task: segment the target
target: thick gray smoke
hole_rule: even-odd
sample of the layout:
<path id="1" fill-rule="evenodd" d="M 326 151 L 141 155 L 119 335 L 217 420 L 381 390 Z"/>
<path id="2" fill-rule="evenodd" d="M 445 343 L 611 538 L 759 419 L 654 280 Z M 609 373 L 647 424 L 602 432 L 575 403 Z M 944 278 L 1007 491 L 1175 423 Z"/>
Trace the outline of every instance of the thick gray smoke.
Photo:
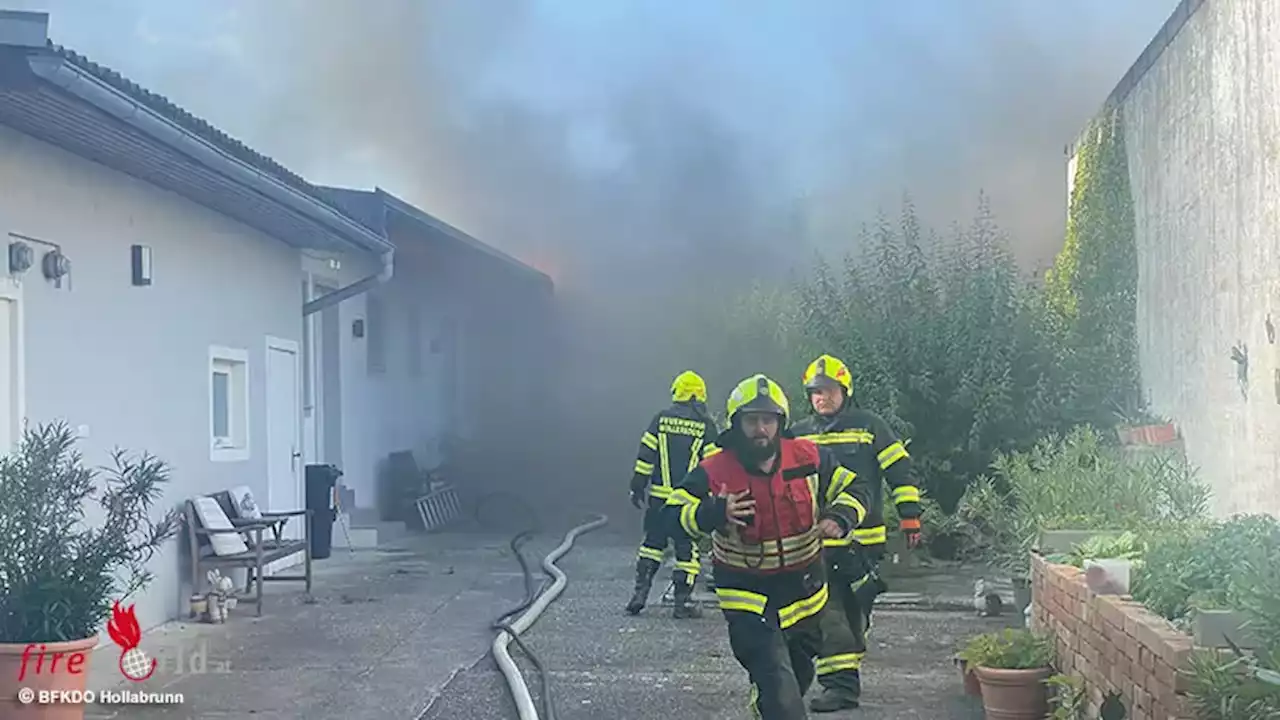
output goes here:
<path id="1" fill-rule="evenodd" d="M 641 423 L 665 400 L 665 382 L 685 366 L 679 348 L 664 340 L 664 326 L 681 307 L 808 259 L 808 246 L 846 248 L 854 226 L 910 191 L 926 220 L 942 224 L 967 220 L 983 187 L 1025 264 L 1044 264 L 1061 241 L 1065 204 L 1064 144 L 1073 138 L 1175 5 L 1175 0 L 1115 0 L 874 3 L 831 1 L 748 3 L 732 0 L 688 2 L 438 0 L 274 0 L 253 5 L 240 27 L 253 28 L 249 52 L 274 86 L 272 101 L 258 120 L 255 142 L 300 169 L 341 184 L 335 170 L 352 161 L 375 167 L 387 189 L 551 273 L 572 315 L 564 389 L 596 436 L 580 442 L 599 455 L 579 458 L 586 473 L 617 497 Z M 727 388 L 715 387 L 712 402 L 720 403 Z"/>

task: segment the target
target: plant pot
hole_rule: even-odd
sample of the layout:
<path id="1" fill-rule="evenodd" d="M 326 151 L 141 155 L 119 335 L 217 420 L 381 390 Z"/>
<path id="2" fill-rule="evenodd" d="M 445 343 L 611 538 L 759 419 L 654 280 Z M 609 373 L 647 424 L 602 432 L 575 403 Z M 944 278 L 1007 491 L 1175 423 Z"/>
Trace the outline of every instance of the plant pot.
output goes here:
<path id="1" fill-rule="evenodd" d="M 986 720 L 1042 720 L 1048 712 L 1048 688 L 1044 681 L 1053 674 L 1052 668 L 1026 669 L 1002 669 L 979 667 L 974 670 L 980 683 Z"/>
<path id="2" fill-rule="evenodd" d="M 975 674 L 969 671 L 966 661 L 957 658 L 955 662 L 961 674 L 965 695 L 975 697 L 981 697 L 981 686 L 979 681 Z"/>
<path id="3" fill-rule="evenodd" d="M 1019 614 L 1025 613 L 1032 601 L 1031 579 L 1028 577 L 1022 577 L 1014 576 L 1011 581 L 1013 592 L 1014 603 Z"/>
<path id="4" fill-rule="evenodd" d="M 76 641 L 27 644 L 0 644 L 0 718 L 7 720 L 83 720 L 86 706 L 81 703 L 22 704 L 18 699 L 20 689 L 29 689 L 38 693 L 42 691 L 81 692 L 85 690 L 91 655 L 98 642 L 96 636 Z M 43 648 L 43 661 L 37 669 L 37 663 L 41 658 L 41 648 Z"/>

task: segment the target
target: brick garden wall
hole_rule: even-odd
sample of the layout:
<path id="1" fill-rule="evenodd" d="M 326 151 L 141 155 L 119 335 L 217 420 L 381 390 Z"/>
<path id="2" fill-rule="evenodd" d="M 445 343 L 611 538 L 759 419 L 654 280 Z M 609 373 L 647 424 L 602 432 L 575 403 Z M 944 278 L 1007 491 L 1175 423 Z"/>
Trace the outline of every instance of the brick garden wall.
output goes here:
<path id="1" fill-rule="evenodd" d="M 1180 671 L 1185 670 L 1193 645 L 1192 639 L 1126 596 L 1098 595 L 1087 588 L 1082 571 L 1074 567 L 1049 563 L 1037 556 L 1032 557 L 1032 625 L 1035 630 L 1052 633 L 1057 639 L 1058 671 L 1084 679 L 1088 693 L 1089 718 L 1096 718 L 1103 699 L 1110 694 L 1119 694 L 1126 708 L 1128 720 L 1193 720 L 1185 698 L 1185 677 Z"/>

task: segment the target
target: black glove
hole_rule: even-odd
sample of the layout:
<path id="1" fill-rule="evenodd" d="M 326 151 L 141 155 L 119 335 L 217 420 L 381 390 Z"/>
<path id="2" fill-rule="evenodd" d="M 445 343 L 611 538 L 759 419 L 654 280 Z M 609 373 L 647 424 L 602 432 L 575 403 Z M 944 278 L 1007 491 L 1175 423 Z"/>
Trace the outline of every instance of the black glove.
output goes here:
<path id="1" fill-rule="evenodd" d="M 630 494 L 631 502 L 636 509 L 642 509 L 646 503 L 646 495 L 643 490 L 638 490 L 632 489 Z"/>
<path id="2" fill-rule="evenodd" d="M 630 482 L 630 496 L 632 504 L 637 508 L 643 508 L 647 500 L 647 488 L 649 484 L 649 478 L 639 475 L 634 475 Z"/>

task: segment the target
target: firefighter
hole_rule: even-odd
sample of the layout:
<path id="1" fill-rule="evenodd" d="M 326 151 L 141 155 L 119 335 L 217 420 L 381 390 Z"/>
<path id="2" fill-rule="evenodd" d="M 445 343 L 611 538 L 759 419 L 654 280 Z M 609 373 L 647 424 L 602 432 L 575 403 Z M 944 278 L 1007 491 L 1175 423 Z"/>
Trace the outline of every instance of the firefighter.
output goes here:
<path id="1" fill-rule="evenodd" d="M 646 605 L 654 577 L 661 565 L 669 538 L 675 542 L 676 563 L 673 573 L 674 605 L 673 615 L 677 618 L 697 618 L 701 612 L 690 598 L 700 567 L 696 546 L 684 533 L 669 534 L 663 523 L 662 507 L 672 492 L 673 482 L 677 483 L 703 459 L 719 451 L 716 444 L 717 428 L 706 407 L 707 392 L 704 380 L 694 371 L 684 371 L 675 378 L 671 386 L 672 406 L 655 415 L 642 437 L 630 487 L 632 504 L 639 508 L 647 507 L 644 518 L 644 538 L 638 552 L 634 593 L 626 607 L 628 614 L 637 615 Z"/>
<path id="2" fill-rule="evenodd" d="M 860 671 L 867 649 L 866 640 L 874 598 L 886 588 L 877 571 L 887 537 L 882 504 L 883 484 L 889 484 L 900 519 L 900 527 L 910 547 L 918 546 L 920 525 L 920 492 L 910 478 L 910 460 L 902 442 L 878 415 L 854 405 L 851 372 L 841 360 L 824 354 L 810 364 L 802 377 L 814 415 L 796 423 L 794 434 L 835 452 L 841 463 L 869 480 L 869 511 L 860 526 L 848 537 L 824 540 L 826 566 L 833 580 L 829 608 L 823 619 L 823 647 L 817 663 L 818 681 L 824 692 L 810 702 L 813 712 L 832 712 L 858 707 L 862 690 Z"/>
<path id="3" fill-rule="evenodd" d="M 820 618 L 828 593 L 822 558 L 822 538 L 846 537 L 866 517 L 870 492 L 851 470 L 838 465 L 834 454 L 810 442 L 785 436 L 790 407 L 781 387 L 762 374 L 741 381 L 726 402 L 731 427 L 719 437 L 725 451 L 703 461 L 673 492 L 667 504 L 667 523 L 694 538 L 711 534 L 714 580 L 734 656 L 748 673 L 752 691 L 750 708 L 762 720 L 794 720 L 808 717 L 802 697 L 814 679 L 813 659 L 822 644 Z"/>

